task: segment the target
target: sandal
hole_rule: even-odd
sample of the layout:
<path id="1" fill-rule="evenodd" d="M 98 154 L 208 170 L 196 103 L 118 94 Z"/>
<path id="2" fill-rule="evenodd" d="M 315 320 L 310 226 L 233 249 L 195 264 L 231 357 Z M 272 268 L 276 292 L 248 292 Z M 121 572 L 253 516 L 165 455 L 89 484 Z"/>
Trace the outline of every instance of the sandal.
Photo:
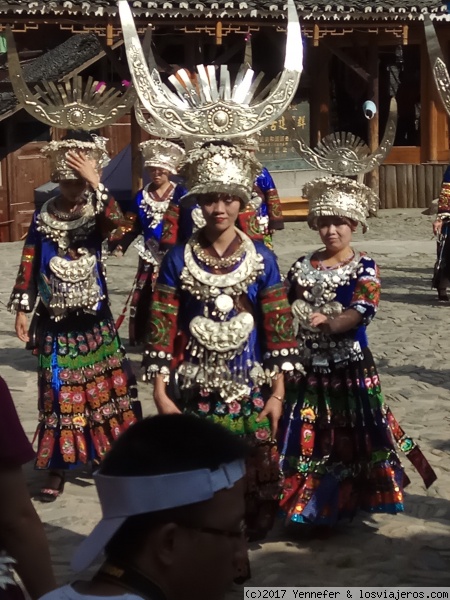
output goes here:
<path id="1" fill-rule="evenodd" d="M 65 479 L 65 474 L 54 471 L 49 472 L 49 477 L 57 477 L 61 480 L 57 488 L 46 487 L 42 487 L 37 498 L 40 501 L 44 503 L 50 503 L 55 501 L 58 497 L 62 495 L 64 489 Z"/>

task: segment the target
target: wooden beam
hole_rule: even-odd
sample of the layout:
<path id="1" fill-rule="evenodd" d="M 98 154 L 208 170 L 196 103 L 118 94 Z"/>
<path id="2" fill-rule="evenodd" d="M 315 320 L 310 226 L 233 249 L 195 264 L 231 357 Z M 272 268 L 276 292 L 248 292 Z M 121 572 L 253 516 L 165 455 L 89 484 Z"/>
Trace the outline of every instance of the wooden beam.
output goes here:
<path id="1" fill-rule="evenodd" d="M 343 51 L 324 40 L 320 44 L 325 46 L 338 58 L 351 69 L 362 78 L 365 82 L 369 82 L 371 79 L 371 75 L 351 57 L 349 56 Z"/>
<path id="2" fill-rule="evenodd" d="M 368 48 L 368 64 L 370 75 L 370 95 L 378 110 L 373 117 L 368 123 L 368 145 L 372 153 L 379 147 L 379 64 L 378 45 L 373 42 Z M 367 185 L 378 195 L 379 193 L 379 169 L 377 168 L 367 174 Z"/>
<path id="3" fill-rule="evenodd" d="M 109 17 L 107 22 L 106 29 L 106 44 L 108 47 L 112 47 L 114 41 L 113 36 L 113 32 L 114 32 L 112 20 Z"/>
<path id="4" fill-rule="evenodd" d="M 310 108 L 310 119 L 311 123 L 310 130 L 310 143 L 313 147 L 317 145 L 323 137 L 329 133 L 330 125 L 329 118 L 330 96 L 330 79 L 329 68 L 330 54 L 327 48 L 321 44 L 320 46 L 312 50 L 313 57 L 312 59 L 313 63 L 316 67 L 312 82 Z"/>
<path id="5" fill-rule="evenodd" d="M 216 36 L 215 34 L 216 40 L 216 44 L 217 46 L 221 46 L 223 42 L 222 26 L 222 22 L 220 21 L 219 20 L 216 24 Z"/>

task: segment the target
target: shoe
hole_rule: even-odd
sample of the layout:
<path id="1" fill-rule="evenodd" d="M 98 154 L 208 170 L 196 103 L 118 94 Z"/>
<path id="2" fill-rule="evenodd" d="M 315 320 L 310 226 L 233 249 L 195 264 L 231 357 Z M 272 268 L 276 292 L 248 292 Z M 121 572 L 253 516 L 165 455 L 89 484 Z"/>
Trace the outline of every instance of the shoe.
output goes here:
<path id="1" fill-rule="evenodd" d="M 438 301 L 441 302 L 449 302 L 450 300 L 448 294 L 444 292 L 438 292 Z"/>
<path id="2" fill-rule="evenodd" d="M 64 489 L 65 481 L 65 474 L 54 471 L 49 472 L 49 476 L 54 477 L 58 477 L 60 480 L 59 484 L 57 488 L 46 487 L 42 487 L 37 498 L 40 501 L 44 503 L 50 503 L 55 501 L 58 497 L 62 495 Z"/>

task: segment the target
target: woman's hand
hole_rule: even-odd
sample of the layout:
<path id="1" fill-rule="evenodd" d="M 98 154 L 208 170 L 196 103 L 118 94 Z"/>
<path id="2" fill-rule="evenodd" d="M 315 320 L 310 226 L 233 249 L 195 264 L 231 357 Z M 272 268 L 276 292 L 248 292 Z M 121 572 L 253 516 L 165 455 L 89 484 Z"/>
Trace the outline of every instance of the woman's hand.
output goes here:
<path id="1" fill-rule="evenodd" d="M 435 236 L 439 236 L 441 234 L 442 226 L 442 220 L 438 219 L 436 219 L 433 223 L 433 233 Z"/>
<path id="2" fill-rule="evenodd" d="M 315 312 L 316 313 L 311 313 L 309 320 L 311 326 L 321 329 L 323 331 L 327 331 L 330 327 L 329 322 L 329 318 L 325 315 L 321 313 Z"/>
<path id="3" fill-rule="evenodd" d="M 91 186 L 93 190 L 97 189 L 100 182 L 100 178 L 94 162 L 88 159 L 84 153 L 73 150 L 69 150 L 66 155 L 68 166 L 74 170 Z"/>
<path id="4" fill-rule="evenodd" d="M 18 338 L 25 343 L 29 342 L 28 327 L 28 319 L 26 313 L 22 312 L 17 312 L 15 322 L 15 330 Z"/>
<path id="5" fill-rule="evenodd" d="M 258 422 L 262 421 L 264 418 L 268 417 L 270 422 L 271 428 L 271 435 L 273 440 L 275 440 L 277 435 L 278 429 L 278 424 L 283 412 L 283 406 L 282 401 L 275 397 L 271 396 L 267 401 L 264 408 L 258 416 L 256 420 Z"/>

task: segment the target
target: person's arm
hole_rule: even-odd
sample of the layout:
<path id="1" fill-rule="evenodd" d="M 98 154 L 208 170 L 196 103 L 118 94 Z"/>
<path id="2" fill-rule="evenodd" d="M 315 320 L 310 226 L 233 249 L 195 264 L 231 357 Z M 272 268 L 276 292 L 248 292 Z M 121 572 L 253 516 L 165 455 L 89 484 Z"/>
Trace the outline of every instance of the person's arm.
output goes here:
<path id="1" fill-rule="evenodd" d="M 271 233 L 275 231 L 284 229 L 284 224 L 281 201 L 274 181 L 268 170 L 264 167 L 260 175 L 257 179 L 257 184 L 263 192 L 265 203 L 267 204 L 267 208 L 269 220 L 269 229 Z"/>
<path id="2" fill-rule="evenodd" d="M 166 254 L 162 262 L 154 292 L 150 309 L 150 338 L 148 343 L 145 347 L 142 366 L 146 369 L 146 380 L 154 380 L 154 401 L 159 413 L 166 414 L 180 412 L 171 398 L 167 395 L 167 386 L 170 376 L 170 371 L 174 353 L 175 339 L 178 332 L 178 319 L 180 304 L 178 291 L 180 274 L 182 266 L 174 256 L 175 249 Z"/>
<path id="3" fill-rule="evenodd" d="M 264 253 L 264 273 L 260 280 L 259 299 L 262 317 L 263 345 L 263 369 L 270 374 L 271 394 L 258 418 L 260 420 L 265 417 L 269 417 L 271 424 L 272 437 L 276 438 L 278 423 L 282 413 L 282 407 L 285 397 L 285 391 L 284 374 L 290 372 L 304 373 L 303 368 L 299 360 L 299 351 L 294 331 L 292 314 L 288 300 L 286 286 L 282 281 L 275 255 L 268 249 L 264 247 L 258 250 Z"/>
<path id="4" fill-rule="evenodd" d="M 15 568 L 31 598 L 35 600 L 56 587 L 56 583 L 52 569 L 48 544 L 43 526 L 32 504 L 21 467 L 17 466 L 9 468 L 0 468 L 0 537 L 2 545 L 6 551 L 16 562 Z"/>
<path id="5" fill-rule="evenodd" d="M 10 312 L 16 315 L 15 328 L 16 333 L 19 339 L 24 342 L 29 342 L 28 331 L 28 321 L 27 314 L 32 312 L 36 303 L 38 292 L 38 279 L 40 256 L 40 246 L 37 229 L 37 213 L 35 213 L 29 228 L 22 252 L 21 260 L 18 273 L 14 287 L 7 307 Z"/>

